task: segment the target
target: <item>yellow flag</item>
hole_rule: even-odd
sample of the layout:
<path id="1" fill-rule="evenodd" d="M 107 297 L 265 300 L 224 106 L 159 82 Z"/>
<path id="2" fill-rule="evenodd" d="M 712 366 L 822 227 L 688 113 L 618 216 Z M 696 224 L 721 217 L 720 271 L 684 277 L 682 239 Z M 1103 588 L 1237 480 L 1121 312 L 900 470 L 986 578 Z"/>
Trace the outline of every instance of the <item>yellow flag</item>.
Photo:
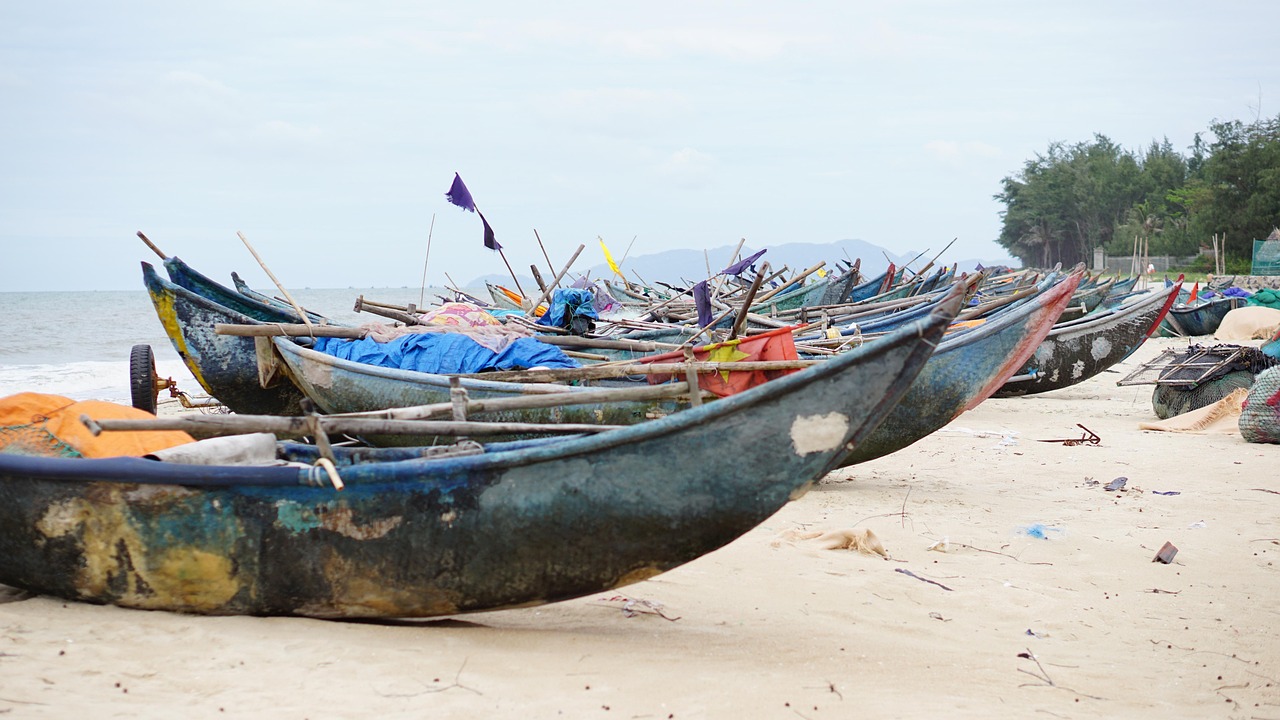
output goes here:
<path id="1" fill-rule="evenodd" d="M 622 274 L 618 266 L 611 255 L 606 245 L 604 244 L 603 239 L 598 237 L 604 256 L 611 270 L 617 275 L 622 276 Z"/>

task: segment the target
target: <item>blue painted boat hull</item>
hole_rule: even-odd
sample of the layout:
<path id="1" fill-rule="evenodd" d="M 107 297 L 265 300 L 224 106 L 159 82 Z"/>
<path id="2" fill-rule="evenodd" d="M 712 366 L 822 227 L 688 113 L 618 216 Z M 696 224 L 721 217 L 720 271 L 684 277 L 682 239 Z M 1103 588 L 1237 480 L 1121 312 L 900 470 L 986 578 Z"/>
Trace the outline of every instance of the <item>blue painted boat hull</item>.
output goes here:
<path id="1" fill-rule="evenodd" d="M 650 577 L 715 550 L 757 525 L 827 472 L 889 413 L 926 362 L 958 307 L 957 303 L 888 338 L 737 395 L 659 420 L 582 438 L 492 448 L 480 455 L 396 460 L 341 452 L 345 490 L 313 486 L 314 467 L 177 466 L 138 459 L 76 459 L 0 456 L 0 583 L 70 599 L 140 608 L 216 614 L 289 614 L 322 617 L 423 617 L 539 604 L 596 593 Z M 295 447 L 292 459 L 311 459 Z"/>

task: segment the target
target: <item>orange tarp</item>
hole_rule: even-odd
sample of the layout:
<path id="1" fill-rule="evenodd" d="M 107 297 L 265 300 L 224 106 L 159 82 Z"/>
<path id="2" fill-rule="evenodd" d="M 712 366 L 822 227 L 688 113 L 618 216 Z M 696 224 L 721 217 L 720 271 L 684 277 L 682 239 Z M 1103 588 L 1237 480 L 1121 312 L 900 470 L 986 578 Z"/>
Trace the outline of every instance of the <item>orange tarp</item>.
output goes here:
<path id="1" fill-rule="evenodd" d="M 98 458 L 124 456 L 138 456 L 193 441 L 192 436 L 180 431 L 104 432 L 95 438 L 80 420 L 81 414 L 96 419 L 154 419 L 150 413 L 131 407 L 99 400 L 77 401 L 62 396 L 27 392 L 0 398 L 0 429 L 11 429 L 23 426 L 33 426 L 43 429 L 86 457 Z M 38 449 L 24 446 L 20 451 L 34 452 Z M 7 434 L 0 434 L 0 442 L 4 442 Z M 0 445 L 0 452 L 6 452 L 6 445 Z M 10 453 L 18 448 L 9 448 Z"/>

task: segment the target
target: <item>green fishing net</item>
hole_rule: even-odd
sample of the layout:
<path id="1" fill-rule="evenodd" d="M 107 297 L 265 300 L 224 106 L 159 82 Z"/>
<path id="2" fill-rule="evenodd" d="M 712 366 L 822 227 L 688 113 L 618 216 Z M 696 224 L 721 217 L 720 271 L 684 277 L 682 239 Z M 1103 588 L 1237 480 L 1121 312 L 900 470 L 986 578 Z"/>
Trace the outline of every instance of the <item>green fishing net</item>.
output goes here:
<path id="1" fill-rule="evenodd" d="M 42 422 L 32 424 L 13 426 L 0 426 L 0 453 L 52 457 L 82 457 L 81 453 L 48 431 Z"/>
<path id="2" fill-rule="evenodd" d="M 1252 387 L 1254 376 L 1250 371 L 1237 370 L 1217 378 L 1203 382 L 1193 386 L 1157 384 L 1152 397 L 1153 410 L 1159 419 L 1166 419 L 1216 403 L 1236 389 Z"/>

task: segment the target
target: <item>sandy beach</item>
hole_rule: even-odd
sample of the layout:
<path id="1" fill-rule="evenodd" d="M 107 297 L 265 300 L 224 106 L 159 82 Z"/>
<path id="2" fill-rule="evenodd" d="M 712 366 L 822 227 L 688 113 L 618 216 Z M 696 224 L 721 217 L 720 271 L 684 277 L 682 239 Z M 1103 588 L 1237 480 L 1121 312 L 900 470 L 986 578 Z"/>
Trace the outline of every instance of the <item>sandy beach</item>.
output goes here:
<path id="1" fill-rule="evenodd" d="M 888 457 L 833 474 L 762 525 L 726 547 L 666 574 L 611 593 L 553 605 L 432 620 L 341 622 L 293 618 L 204 617 L 96 606 L 8 591 L 0 605 L 0 714 L 13 717 L 470 718 L 1166 718 L 1175 717 L 1280 718 L 1280 446 L 1248 444 L 1238 436 L 1139 431 L 1138 422 L 1153 420 L 1150 385 L 1116 387 L 1117 378 L 1181 339 L 1153 339 L 1118 369 L 1068 389 L 1034 397 L 989 400 L 938 433 Z M 871 529 L 890 557 L 822 547 L 799 533 Z M 1041 442 L 1082 436 L 1079 423 L 1101 436 L 1097 446 Z M 1166 541 L 1179 548 L 1171 565 L 1151 561 Z M 1108 492 L 1102 486 L 1123 475 L 1126 489 Z"/>

